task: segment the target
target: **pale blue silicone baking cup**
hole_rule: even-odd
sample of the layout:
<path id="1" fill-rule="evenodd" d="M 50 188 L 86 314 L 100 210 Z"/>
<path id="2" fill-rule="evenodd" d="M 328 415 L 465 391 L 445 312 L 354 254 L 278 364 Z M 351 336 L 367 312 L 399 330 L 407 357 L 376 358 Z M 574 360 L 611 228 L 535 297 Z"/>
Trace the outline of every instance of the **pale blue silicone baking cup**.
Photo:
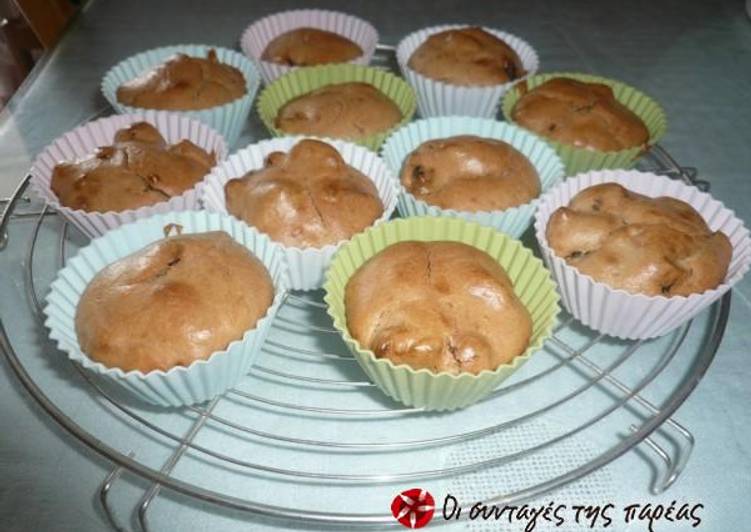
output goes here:
<path id="1" fill-rule="evenodd" d="M 460 135 L 473 135 L 507 142 L 523 154 L 534 166 L 540 179 L 541 195 L 561 181 L 564 175 L 564 167 L 560 158 L 549 144 L 539 137 L 519 127 L 487 118 L 450 116 L 427 118 L 410 123 L 395 131 L 386 141 L 382 149 L 382 157 L 398 180 L 404 162 L 408 155 L 426 141 Z M 399 182 L 400 193 L 397 205 L 398 212 L 404 217 L 431 216 L 459 218 L 494 228 L 515 238 L 519 238 L 531 224 L 538 200 L 504 210 L 471 212 L 439 208 L 415 197 Z"/>
<path id="2" fill-rule="evenodd" d="M 244 378 L 260 352 L 273 320 L 285 296 L 288 284 L 287 269 L 280 247 L 264 235 L 229 216 L 203 211 L 185 211 L 157 215 L 124 225 L 94 240 L 76 254 L 58 274 L 51 286 L 44 310 L 46 327 L 50 330 L 50 337 L 71 360 L 103 380 L 124 388 L 143 401 L 162 406 L 176 406 L 200 403 L 211 399 L 231 388 Z M 165 371 L 157 370 L 146 373 L 136 370 L 126 372 L 118 368 L 111 368 L 91 359 L 80 348 L 75 329 L 75 317 L 77 305 L 84 290 L 95 275 L 107 265 L 165 237 L 163 228 L 169 224 L 180 224 L 183 234 L 208 232 L 217 230 L 226 232 L 237 242 L 249 249 L 266 267 L 272 278 L 275 294 L 267 313 L 239 339 L 230 343 L 224 350 L 215 352 L 206 359 L 196 361 L 188 366 L 178 366 Z"/>
<path id="3" fill-rule="evenodd" d="M 223 135 L 230 147 L 234 146 L 244 127 L 260 84 L 260 74 L 252 61 L 242 54 L 233 50 L 216 46 L 193 44 L 183 44 L 156 48 L 136 54 L 122 61 L 110 69 L 105 75 L 101 84 L 101 91 L 112 107 L 119 113 L 131 113 L 143 111 L 143 108 L 125 105 L 117 101 L 117 90 L 119 86 L 137 77 L 144 72 L 157 66 L 176 53 L 183 53 L 190 56 L 206 58 L 209 49 L 215 49 L 219 62 L 235 67 L 241 71 L 246 80 L 246 94 L 242 97 L 223 105 L 200 110 L 172 111 L 198 120 L 212 127 Z"/>

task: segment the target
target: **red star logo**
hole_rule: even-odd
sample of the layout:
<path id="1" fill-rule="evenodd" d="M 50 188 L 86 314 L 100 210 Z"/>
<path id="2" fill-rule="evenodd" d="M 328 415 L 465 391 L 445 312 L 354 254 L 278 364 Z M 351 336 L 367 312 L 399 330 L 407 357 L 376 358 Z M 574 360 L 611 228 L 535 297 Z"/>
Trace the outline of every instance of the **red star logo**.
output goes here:
<path id="1" fill-rule="evenodd" d="M 411 529 L 421 528 L 427 525 L 431 520 L 435 511 L 434 500 L 430 493 L 420 488 L 415 488 L 401 492 L 393 500 L 391 506 L 392 513 L 396 520 L 404 526 Z"/>

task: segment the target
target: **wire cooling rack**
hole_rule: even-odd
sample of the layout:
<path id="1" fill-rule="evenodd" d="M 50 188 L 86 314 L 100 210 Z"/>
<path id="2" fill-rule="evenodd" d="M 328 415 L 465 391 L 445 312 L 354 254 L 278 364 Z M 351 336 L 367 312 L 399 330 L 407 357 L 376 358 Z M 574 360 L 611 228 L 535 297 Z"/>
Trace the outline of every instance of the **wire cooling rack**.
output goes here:
<path id="1" fill-rule="evenodd" d="M 547 346 L 483 402 L 453 413 L 429 413 L 397 404 L 381 394 L 363 374 L 332 327 L 319 293 L 288 293 L 258 362 L 239 386 L 206 404 L 176 409 L 158 409 L 139 404 L 81 370 L 50 344 L 41 322 L 41 304 L 55 273 L 87 241 L 51 210 L 26 199 L 28 176 L 8 200 L 0 222 L 0 270 L 11 273 L 0 286 L 18 300 L 18 312 L 0 317 L 0 346 L 16 376 L 39 406 L 82 443 L 112 462 L 114 468 L 102 483 L 98 499 L 113 529 L 125 530 L 110 504 L 111 491 L 125 471 L 149 482 L 134 510 L 139 528 L 149 530 L 148 510 L 165 489 L 177 494 L 184 503 L 200 502 L 320 527 L 397 526 L 388 508 L 394 494 L 417 485 L 436 494 L 453 493 L 466 505 L 478 500 L 503 505 L 530 500 L 558 489 L 597 471 L 636 446 L 644 447 L 657 472 L 649 489 L 657 495 L 675 483 L 689 459 L 695 441 L 691 432 L 671 416 L 692 391 L 713 360 L 727 322 L 731 298 L 729 293 L 695 320 L 663 338 L 647 342 L 618 341 L 590 331 L 565 314 Z M 659 145 L 645 156 L 639 167 L 707 189 L 709 183 L 698 180 L 696 170 L 681 166 Z M 564 448 L 569 459 L 561 460 Z"/>

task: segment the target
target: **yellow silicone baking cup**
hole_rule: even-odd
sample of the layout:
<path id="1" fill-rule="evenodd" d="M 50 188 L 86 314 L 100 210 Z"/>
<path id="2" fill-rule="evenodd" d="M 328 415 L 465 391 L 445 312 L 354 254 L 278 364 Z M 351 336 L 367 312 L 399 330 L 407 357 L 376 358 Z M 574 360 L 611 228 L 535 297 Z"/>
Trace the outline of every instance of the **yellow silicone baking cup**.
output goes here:
<path id="1" fill-rule="evenodd" d="M 522 95 L 524 88 L 528 91 L 553 78 L 569 78 L 585 82 L 606 84 L 612 88 L 615 98 L 638 116 L 649 130 L 649 137 L 646 148 L 641 146 L 617 151 L 602 151 L 579 148 L 544 138 L 548 143 L 553 146 L 565 165 L 567 176 L 591 170 L 618 168 L 631 168 L 639 157 L 664 136 L 667 128 L 667 120 L 663 109 L 656 101 L 633 87 L 621 82 L 603 77 L 585 74 L 561 72 L 534 75 L 519 83 L 506 93 L 502 101 L 502 110 L 506 121 L 518 125 L 512 118 L 513 109 Z"/>
<path id="2" fill-rule="evenodd" d="M 468 406 L 484 398 L 539 350 L 551 335 L 560 309 L 555 285 L 543 263 L 518 241 L 494 229 L 460 219 L 429 217 L 416 217 L 388 222 L 359 234 L 344 245 L 334 258 L 327 274 L 324 286 L 327 309 L 335 327 L 366 374 L 384 393 L 403 404 L 428 410 L 452 410 Z M 485 370 L 478 374 L 462 373 L 456 375 L 445 372 L 437 373 L 424 369 L 416 370 L 405 364 L 396 365 L 388 359 L 376 357 L 372 351 L 363 348 L 348 332 L 344 300 L 345 288 L 350 278 L 360 266 L 384 248 L 402 241 L 454 241 L 468 244 L 487 253 L 503 267 L 512 281 L 515 292 L 530 313 L 533 321 L 532 336 L 526 351 L 493 371 Z"/>
<path id="3" fill-rule="evenodd" d="M 258 112 L 261 119 L 271 134 L 275 136 L 284 136 L 288 134 L 275 126 L 275 119 L 280 109 L 288 102 L 295 98 L 327 85 L 351 82 L 364 82 L 372 85 L 395 103 L 402 114 L 402 120 L 392 128 L 358 139 L 344 139 L 367 147 L 376 151 L 391 132 L 410 121 L 416 110 L 416 97 L 413 89 L 401 78 L 383 69 L 351 64 L 335 64 L 300 68 L 278 78 L 263 90 L 258 100 Z"/>

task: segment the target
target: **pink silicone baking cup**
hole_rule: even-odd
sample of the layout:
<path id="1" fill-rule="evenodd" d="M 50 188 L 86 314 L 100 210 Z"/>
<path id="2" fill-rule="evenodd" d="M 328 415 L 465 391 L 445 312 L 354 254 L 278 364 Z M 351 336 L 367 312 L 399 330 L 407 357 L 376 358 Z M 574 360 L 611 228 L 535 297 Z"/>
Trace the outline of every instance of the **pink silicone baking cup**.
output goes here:
<path id="1" fill-rule="evenodd" d="M 305 9 L 281 12 L 267 16 L 256 21 L 246 28 L 241 37 L 240 43 L 243 53 L 256 63 L 266 84 L 298 67 L 285 65 L 262 60 L 261 57 L 268 44 L 275 38 L 284 33 L 299 28 L 307 27 L 320 29 L 339 34 L 358 44 L 363 51 L 362 55 L 350 62 L 357 64 L 367 65 L 375 52 L 379 37 L 378 33 L 372 24 L 355 16 L 339 12 L 315 9 Z"/>
<path id="2" fill-rule="evenodd" d="M 227 214 L 224 186 L 230 179 L 242 176 L 250 171 L 262 168 L 266 157 L 271 153 L 277 151 L 286 152 L 303 139 L 317 137 L 303 136 L 288 136 L 264 140 L 237 151 L 224 162 L 216 166 L 200 187 L 201 201 L 208 210 Z M 318 138 L 337 149 L 346 163 L 359 171 L 373 181 L 384 208 L 380 217 L 373 222 L 372 227 L 389 219 L 396 207 L 398 195 L 397 181 L 388 166 L 375 152 L 353 143 L 337 139 Z M 290 288 L 298 290 L 313 290 L 321 287 L 324 281 L 324 277 L 333 257 L 346 240 L 333 244 L 329 244 L 320 248 L 303 248 L 279 244 L 287 261 L 290 279 Z"/>
<path id="3" fill-rule="evenodd" d="M 545 261 L 558 285 L 563 304 L 571 314 L 585 325 L 601 333 L 624 339 L 644 339 L 662 336 L 689 321 L 731 289 L 749 269 L 751 262 L 751 241 L 748 230 L 734 212 L 708 194 L 676 180 L 654 174 L 632 170 L 602 170 L 579 174 L 559 184 L 541 197 L 535 219 L 535 232 Z M 689 204 L 701 215 L 712 230 L 724 232 L 734 248 L 726 279 L 716 288 L 687 296 L 664 297 L 630 293 L 609 286 L 581 273 L 554 253 L 546 239 L 548 220 L 557 209 L 568 204 L 577 193 L 592 186 L 609 182 L 617 183 L 632 191 L 651 197 L 667 196 L 679 199 Z"/>
<path id="4" fill-rule="evenodd" d="M 142 113 L 109 116 L 81 125 L 53 141 L 35 160 L 30 171 L 32 188 L 37 196 L 57 211 L 67 220 L 91 238 L 97 237 L 116 227 L 156 214 L 199 209 L 198 184 L 180 195 L 159 203 L 132 210 L 101 212 L 78 210 L 63 206 L 51 188 L 51 180 L 54 169 L 58 163 L 74 161 L 92 154 L 100 147 L 112 144 L 117 131 L 137 122 L 144 121 L 154 125 L 168 143 L 172 144 L 187 139 L 215 156 L 218 165 L 227 155 L 226 141 L 218 132 L 201 122 L 173 113 L 162 111 L 146 111 Z"/>
<path id="5" fill-rule="evenodd" d="M 502 84 L 486 86 L 467 86 L 451 84 L 433 79 L 419 73 L 408 66 L 408 61 L 417 48 L 433 34 L 452 29 L 466 28 L 468 24 L 450 24 L 430 27 L 413 32 L 402 39 L 399 43 L 396 50 L 397 61 L 403 76 L 416 92 L 418 109 L 421 117 L 428 117 L 452 115 L 471 116 L 491 118 L 496 116 L 502 97 L 517 83 L 536 73 L 539 68 L 539 58 L 533 47 L 521 38 L 506 32 L 490 28 L 482 28 L 507 43 L 518 55 L 526 72 L 525 76 Z"/>

